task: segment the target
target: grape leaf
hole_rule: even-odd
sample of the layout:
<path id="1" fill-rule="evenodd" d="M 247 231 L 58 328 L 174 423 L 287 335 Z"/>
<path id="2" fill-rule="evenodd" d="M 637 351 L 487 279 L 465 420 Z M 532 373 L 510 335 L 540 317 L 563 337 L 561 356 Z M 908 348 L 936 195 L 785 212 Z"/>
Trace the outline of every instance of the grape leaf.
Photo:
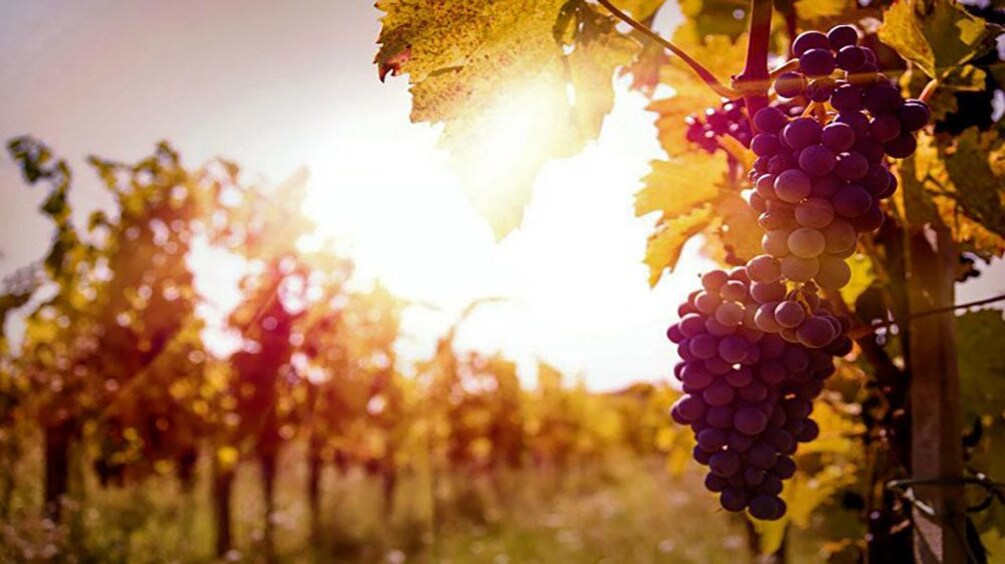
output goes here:
<path id="1" fill-rule="evenodd" d="M 1005 322 L 999 309 L 985 309 L 966 313 L 956 317 L 956 335 L 958 366 L 960 380 L 961 400 L 965 415 L 964 422 L 986 415 L 998 416 L 1005 413 L 1005 347 L 1001 347 L 1002 337 L 1005 332 Z"/>
<path id="2" fill-rule="evenodd" d="M 604 118 L 614 104 L 613 71 L 631 62 L 640 48 L 639 43 L 615 31 L 612 20 L 581 0 L 469 2 L 462 0 L 381 0 L 377 5 L 384 13 L 376 58 L 380 76 L 408 73 L 412 96 L 412 122 L 444 123 L 441 145 L 451 150 L 452 161 L 474 206 L 487 218 L 499 239 L 518 226 L 538 172 L 548 159 L 572 155 L 598 135 Z M 638 2 L 635 9 L 649 9 L 653 2 Z"/>
<path id="3" fill-rule="evenodd" d="M 879 39 L 896 50 L 900 55 L 916 64 L 931 78 L 941 78 L 958 66 L 986 52 L 990 47 L 991 29 L 982 19 L 970 14 L 959 4 L 950 0 L 902 0 L 895 3 L 885 12 L 883 23 L 879 30 Z"/>
<path id="4" fill-rule="evenodd" d="M 714 200 L 718 195 L 719 189 L 716 183 L 707 181 L 710 171 L 722 171 L 725 167 L 725 157 L 720 153 L 709 154 L 704 152 L 695 152 L 685 157 L 668 161 L 652 161 L 651 172 L 643 179 L 644 187 L 636 194 L 635 213 L 639 217 L 658 210 L 665 216 L 669 217 L 687 214 L 699 205 Z"/>
<path id="5" fill-rule="evenodd" d="M 899 168 L 899 172 L 903 189 L 902 199 L 905 210 L 914 223 L 941 222 L 951 230 L 956 241 L 970 246 L 976 251 L 1000 255 L 1005 252 L 1005 146 L 998 131 L 982 132 L 973 126 L 957 137 L 945 140 L 945 145 L 929 135 L 919 135 L 918 151 L 912 158 L 904 160 Z"/>
<path id="6" fill-rule="evenodd" d="M 649 284 L 654 287 L 666 269 L 673 270 L 679 258 L 684 244 L 693 236 L 703 231 L 713 220 L 712 208 L 706 204 L 684 215 L 661 219 L 658 223 L 654 232 L 648 237 L 646 253 L 644 262 L 649 266 L 650 271 Z"/>
<path id="7" fill-rule="evenodd" d="M 864 291 L 870 287 L 875 279 L 871 261 L 868 256 L 861 254 L 856 254 L 846 260 L 851 270 L 851 278 L 848 284 L 840 289 L 840 293 L 845 302 L 849 304 L 855 304 L 857 299 Z"/>
<path id="8" fill-rule="evenodd" d="M 725 35 L 733 39 L 737 38 L 747 30 L 747 20 L 748 2 L 741 0 L 680 0 L 680 8 L 685 20 L 692 23 L 699 38 L 703 38 L 711 35 Z"/>

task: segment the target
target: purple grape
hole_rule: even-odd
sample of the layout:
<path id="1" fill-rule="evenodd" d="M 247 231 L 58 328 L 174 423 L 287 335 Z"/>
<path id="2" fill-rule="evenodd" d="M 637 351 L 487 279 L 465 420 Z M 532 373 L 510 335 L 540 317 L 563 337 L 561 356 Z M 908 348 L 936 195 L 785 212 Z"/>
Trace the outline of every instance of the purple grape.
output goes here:
<path id="1" fill-rule="evenodd" d="M 783 172 L 776 177 L 774 184 L 774 191 L 778 198 L 786 202 L 793 203 L 797 203 L 803 200 L 810 194 L 812 187 L 810 177 L 800 170 L 792 169 Z"/>
<path id="2" fill-rule="evenodd" d="M 714 293 L 701 290 L 695 298 L 694 303 L 698 311 L 706 315 L 713 315 L 721 302 L 719 296 Z"/>
<path id="3" fill-rule="evenodd" d="M 666 334 L 668 339 L 675 344 L 678 344 L 685 338 L 678 324 L 672 324 L 668 329 Z"/>
<path id="4" fill-rule="evenodd" d="M 708 334 L 702 334 L 690 339 L 688 349 L 696 358 L 703 359 L 708 359 L 717 355 L 719 340 L 713 336 Z"/>
<path id="5" fill-rule="evenodd" d="M 788 419 L 804 419 L 810 416 L 814 405 L 809 401 L 796 398 L 790 398 L 783 401 L 783 408 Z"/>
<path id="6" fill-rule="evenodd" d="M 763 382 L 770 385 L 775 385 L 780 383 L 786 376 L 786 371 L 783 364 L 775 360 L 769 360 L 760 364 L 758 374 Z"/>
<path id="7" fill-rule="evenodd" d="M 890 157 L 898 159 L 903 159 L 912 155 L 915 151 L 917 147 L 917 141 L 913 134 L 905 131 L 889 142 L 884 145 L 885 151 Z"/>
<path id="8" fill-rule="evenodd" d="M 858 138 L 862 138 L 868 134 L 868 118 L 857 110 L 839 110 L 840 112 L 833 122 L 838 123 L 842 123 L 851 127 Z M 838 95 L 835 92 L 835 97 Z"/>
<path id="9" fill-rule="evenodd" d="M 750 145 L 751 151 L 758 156 L 770 156 L 776 154 L 781 148 L 781 143 L 776 135 L 763 133 L 754 136 Z"/>
<path id="10" fill-rule="evenodd" d="M 837 258 L 824 256 L 820 260 L 820 269 L 813 280 L 824 290 L 836 290 L 842 288 L 850 282 L 851 276 L 851 272 L 850 268 L 845 261 Z"/>
<path id="11" fill-rule="evenodd" d="M 841 69 L 849 72 L 853 72 L 861 68 L 867 61 L 865 53 L 863 49 L 857 46 L 852 45 L 848 45 L 839 50 L 835 58 L 836 66 Z"/>
<path id="12" fill-rule="evenodd" d="M 755 315 L 755 322 L 760 330 L 770 333 L 777 333 L 784 327 L 780 326 L 775 318 L 774 310 L 778 305 L 774 302 L 767 302 L 759 307 Z"/>
<path id="13" fill-rule="evenodd" d="M 687 363 L 681 374 L 681 380 L 684 384 L 697 391 L 704 389 L 711 385 L 715 380 L 714 376 L 710 373 L 697 367 L 696 363 Z"/>
<path id="14" fill-rule="evenodd" d="M 748 343 L 742 338 L 735 336 L 731 336 L 723 339 L 719 342 L 718 353 L 721 358 L 728 363 L 738 363 L 745 359 L 749 353 Z"/>
<path id="15" fill-rule="evenodd" d="M 841 83 L 836 86 L 831 98 L 831 104 L 840 114 L 858 112 L 864 107 L 864 95 L 863 91 L 859 86 L 848 83 Z"/>
<path id="16" fill-rule="evenodd" d="M 795 227 L 794 212 L 786 210 L 772 210 L 770 209 L 760 215 L 758 221 L 759 226 L 767 231 L 778 230 L 787 230 Z"/>
<path id="17" fill-rule="evenodd" d="M 748 502 L 748 496 L 741 488 L 731 487 L 722 491 L 720 498 L 720 504 L 726 511 L 735 512 L 743 511 L 746 507 Z"/>
<path id="18" fill-rule="evenodd" d="M 790 454 L 795 452 L 796 442 L 791 434 L 778 427 L 774 427 L 766 430 L 763 436 L 764 441 L 781 454 Z"/>
<path id="19" fill-rule="evenodd" d="M 811 77 L 820 77 L 829 75 L 834 71 L 836 67 L 834 58 L 829 48 L 816 48 L 810 49 L 799 56 L 800 69 L 807 75 Z"/>
<path id="20" fill-rule="evenodd" d="M 815 119 L 807 117 L 801 117 L 792 121 L 782 129 L 782 138 L 788 147 L 798 150 L 817 143 L 820 138 L 822 129 L 819 123 Z"/>
<path id="21" fill-rule="evenodd" d="M 754 117 L 754 125 L 757 130 L 763 133 L 774 134 L 778 134 L 787 123 L 788 119 L 779 108 L 768 106 L 758 110 Z"/>
<path id="22" fill-rule="evenodd" d="M 819 261 L 815 258 L 803 258 L 791 256 L 787 256 L 782 259 L 782 270 L 783 276 L 789 280 L 796 282 L 806 282 L 812 279 L 816 274 L 819 268 Z"/>
<path id="23" fill-rule="evenodd" d="M 866 137 L 860 137 L 853 146 L 853 150 L 861 154 L 867 158 L 870 163 L 881 163 L 886 153 L 883 145 L 874 139 Z"/>
<path id="24" fill-rule="evenodd" d="M 734 425 L 737 430 L 746 435 L 751 436 L 757 435 L 764 431 L 768 423 L 768 419 L 766 415 L 758 409 L 747 407 L 738 409 L 734 417 Z"/>
<path id="25" fill-rule="evenodd" d="M 707 466 L 710 462 L 711 457 L 712 453 L 710 453 L 701 449 L 697 444 L 692 451 L 692 456 L 695 461 L 702 465 Z"/>
<path id="26" fill-rule="evenodd" d="M 871 114 L 876 115 L 893 112 L 897 111 L 903 102 L 901 95 L 898 89 L 888 82 L 881 81 L 865 89 L 864 104 Z"/>
<path id="27" fill-rule="evenodd" d="M 703 401 L 693 396 L 686 395 L 677 400 L 674 407 L 684 419 L 690 422 L 696 421 L 703 418 L 706 413 L 706 406 Z"/>
<path id="28" fill-rule="evenodd" d="M 783 516 L 786 510 L 785 503 L 779 498 L 765 494 L 761 494 L 752 498 L 749 502 L 749 514 L 756 519 L 769 521 L 778 520 Z"/>
<path id="29" fill-rule="evenodd" d="M 833 196 L 831 201 L 835 211 L 837 214 L 847 218 L 855 217 L 864 213 L 871 207 L 873 202 L 872 198 L 866 190 L 860 186 L 853 185 L 844 187 Z"/>
<path id="30" fill-rule="evenodd" d="M 759 441 L 753 444 L 750 449 L 745 455 L 745 459 L 751 466 L 766 470 L 771 468 L 775 465 L 777 458 L 777 452 L 767 444 Z"/>
<path id="31" fill-rule="evenodd" d="M 858 30 L 852 25 L 843 24 L 833 27 L 827 34 L 828 42 L 831 49 L 837 51 L 848 46 L 854 46 L 858 41 Z"/>
<path id="32" fill-rule="evenodd" d="M 797 441 L 803 443 L 810 442 L 819 437 L 820 431 L 818 424 L 810 418 L 805 421 L 804 427 L 797 437 Z"/>
<path id="33" fill-rule="evenodd" d="M 820 139 L 822 144 L 829 149 L 836 152 L 842 152 L 847 150 L 852 147 L 856 139 L 855 131 L 852 127 L 844 123 L 836 122 L 825 126 L 822 130 Z"/>
<path id="34" fill-rule="evenodd" d="M 821 76 L 810 81 L 806 89 L 806 95 L 811 101 L 821 103 L 826 102 L 831 96 L 834 90 L 836 84 L 834 80 L 829 77 Z"/>
<path id="35" fill-rule="evenodd" d="M 785 285 L 778 282 L 762 283 L 756 282 L 751 285 L 750 293 L 755 302 L 762 304 L 773 301 L 780 301 L 784 298 L 786 291 Z M 779 265 L 779 277 L 780 275 L 780 263 Z"/>
<path id="36" fill-rule="evenodd" d="M 861 154 L 856 152 L 840 154 L 834 172 L 837 176 L 847 181 L 856 181 L 864 178 L 868 172 L 870 164 L 867 158 Z"/>
<path id="37" fill-rule="evenodd" d="M 747 283 L 734 279 L 726 283 L 720 290 L 720 295 L 724 300 L 743 301 L 747 294 Z"/>
<path id="38" fill-rule="evenodd" d="M 733 408 L 726 406 L 716 406 L 712 407 L 709 407 L 705 418 L 708 424 L 714 427 L 722 429 L 729 429 L 732 425 L 732 421 L 734 413 Z"/>
<path id="39" fill-rule="evenodd" d="M 732 370 L 726 374 L 726 380 L 729 385 L 737 389 L 742 388 L 750 384 L 753 380 L 753 375 L 750 369 L 746 367 L 741 367 L 740 369 Z"/>
<path id="40" fill-rule="evenodd" d="M 704 324 L 704 319 L 701 315 L 694 313 L 689 313 L 681 318 L 679 325 L 681 333 L 686 337 L 690 338 L 702 333 L 705 331 Z"/>
<path id="41" fill-rule="evenodd" d="M 884 198 L 879 194 L 885 194 L 891 182 L 891 175 L 882 164 L 872 163 L 865 177 L 861 181 L 861 185 L 875 198 Z"/>
<path id="42" fill-rule="evenodd" d="M 780 266 L 778 260 L 769 255 L 759 255 L 748 261 L 747 270 L 749 275 L 754 282 L 775 282 L 781 277 Z"/>
<path id="43" fill-rule="evenodd" d="M 704 484 L 707 490 L 716 493 L 724 491 L 728 485 L 727 480 L 719 476 L 710 473 L 706 475 Z"/>
<path id="44" fill-rule="evenodd" d="M 719 323 L 727 327 L 734 327 L 738 326 L 742 323 L 744 315 L 744 308 L 738 304 L 731 302 L 724 302 L 717 308 L 715 315 L 715 320 Z"/>
<path id="45" fill-rule="evenodd" d="M 829 175 L 812 178 L 811 196 L 821 198 L 829 199 L 844 183 L 835 176 Z"/>
<path id="46" fill-rule="evenodd" d="M 740 470 L 741 461 L 738 455 L 732 452 L 725 451 L 714 453 L 710 459 L 709 465 L 711 472 L 722 477 L 730 477 L 736 474 Z"/>
<path id="47" fill-rule="evenodd" d="M 881 227 L 885 220 L 885 215 L 875 199 L 873 205 L 864 213 L 856 217 L 849 219 L 856 231 L 861 232 L 872 232 L 877 230 Z"/>
<path id="48" fill-rule="evenodd" d="M 879 142 L 884 143 L 891 141 L 899 135 L 901 130 L 901 124 L 897 116 L 893 114 L 881 114 L 873 119 L 870 123 L 869 130 L 871 137 Z"/>
<path id="49" fill-rule="evenodd" d="M 787 240 L 790 232 L 786 230 L 767 231 L 762 239 L 762 247 L 765 252 L 775 257 L 785 257 L 789 252 Z"/>
<path id="50" fill-rule="evenodd" d="M 769 158 L 767 172 L 773 174 L 778 174 L 784 171 L 795 167 L 796 163 L 794 157 L 788 152 L 783 151 Z"/>
<path id="51" fill-rule="evenodd" d="M 777 323 L 784 328 L 794 328 L 799 326 L 805 319 L 805 311 L 801 305 L 792 301 L 783 301 L 775 308 L 774 316 Z"/>
<path id="52" fill-rule="evenodd" d="M 834 217 L 834 211 L 830 202 L 826 198 L 812 197 L 796 206 L 795 211 L 795 219 L 801 226 L 820 229 L 825 227 L 830 224 Z"/>
<path id="53" fill-rule="evenodd" d="M 718 292 L 721 287 L 728 281 L 728 274 L 721 270 L 713 270 L 703 275 L 701 280 L 704 288 L 709 292 Z"/>
<path id="54" fill-rule="evenodd" d="M 818 31 L 807 31 L 798 35 L 794 40 L 792 44 L 793 55 L 798 58 L 809 50 L 818 48 L 823 49 L 830 49 L 830 44 L 826 35 Z"/>
<path id="55" fill-rule="evenodd" d="M 811 317 L 798 327 L 797 333 L 800 343 L 809 348 L 820 348 L 829 344 L 836 336 L 833 326 L 822 317 Z"/>
<path id="56" fill-rule="evenodd" d="M 905 102 L 898 111 L 898 117 L 901 123 L 902 128 L 906 131 L 913 132 L 922 129 L 928 122 L 930 118 L 930 111 L 926 103 L 919 100 L 912 99 Z"/>
<path id="57" fill-rule="evenodd" d="M 710 428 L 703 430 L 697 434 L 696 439 L 699 447 L 706 452 L 713 452 L 720 451 L 727 443 L 728 435 L 723 431 L 719 429 Z"/>
<path id="58" fill-rule="evenodd" d="M 810 176 L 822 176 L 830 173 L 835 168 L 836 160 L 833 152 L 822 145 L 810 145 L 801 151 L 798 158 L 799 167 Z"/>
<path id="59" fill-rule="evenodd" d="M 799 96 L 805 88 L 806 84 L 805 78 L 802 74 L 794 72 L 785 72 L 778 76 L 774 83 L 775 92 L 780 96 L 784 98 L 793 98 Z"/>
<path id="60" fill-rule="evenodd" d="M 807 259 L 814 258 L 823 253 L 825 246 L 825 239 L 822 233 L 818 230 L 807 227 L 801 227 L 791 232 L 787 241 L 790 253 L 797 257 Z"/>
<path id="61" fill-rule="evenodd" d="M 769 391 L 766 385 L 758 381 L 754 381 L 748 386 L 739 391 L 739 395 L 742 400 L 749 402 L 756 402 L 763 401 L 768 395 Z"/>
<path id="62" fill-rule="evenodd" d="M 753 438 L 736 430 L 734 430 L 729 433 L 729 437 L 727 447 L 730 450 L 741 454 L 747 452 L 754 442 Z"/>

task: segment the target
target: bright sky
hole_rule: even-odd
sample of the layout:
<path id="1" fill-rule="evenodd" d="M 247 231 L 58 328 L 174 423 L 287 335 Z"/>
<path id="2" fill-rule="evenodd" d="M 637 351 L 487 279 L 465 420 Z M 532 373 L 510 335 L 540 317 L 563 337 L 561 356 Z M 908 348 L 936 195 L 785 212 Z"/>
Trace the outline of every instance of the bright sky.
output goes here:
<path id="1" fill-rule="evenodd" d="M 278 182 L 304 164 L 312 174 L 307 212 L 356 259 L 363 279 L 380 278 L 393 292 L 407 299 L 434 304 L 440 309 L 413 306 L 406 313 L 401 355 L 406 364 L 429 355 L 436 339 L 472 298 L 503 296 L 507 301 L 482 307 L 459 332 L 460 347 L 503 352 L 519 361 L 524 379 L 531 382 L 537 358 L 584 376 L 591 387 L 605 389 L 668 375 L 675 357 L 663 334 L 679 303 L 708 264 L 688 248 L 679 271 L 651 291 L 641 259 L 652 220 L 632 217 L 632 196 L 650 160 L 660 154 L 645 99 L 620 87 L 618 102 L 599 141 L 575 158 L 550 163 L 540 177 L 522 229 L 497 245 L 487 225 L 468 205 L 444 153 L 436 148 L 438 128 L 408 123 L 407 81 L 402 77 L 381 85 L 372 64 L 379 16 L 370 1 L 309 0 L 297 2 L 242 0 L 144 2 L 38 0 L 5 4 L 0 15 L 0 138 L 33 133 L 70 159 L 77 171 L 74 202 L 81 210 L 108 203 L 83 161 L 88 153 L 130 162 L 149 153 L 158 139 L 170 140 L 191 166 L 218 155 L 236 160 L 248 171 Z M 25 190 L 15 168 L 7 158 L 0 159 L 0 182 L 4 205 L 0 208 L 1 276 L 39 257 L 48 243 L 51 227 L 34 212 L 41 194 Z M 205 255 L 198 261 L 202 285 L 215 300 L 225 304 L 235 270 Z M 994 279 L 979 298 L 1000 289 Z"/>

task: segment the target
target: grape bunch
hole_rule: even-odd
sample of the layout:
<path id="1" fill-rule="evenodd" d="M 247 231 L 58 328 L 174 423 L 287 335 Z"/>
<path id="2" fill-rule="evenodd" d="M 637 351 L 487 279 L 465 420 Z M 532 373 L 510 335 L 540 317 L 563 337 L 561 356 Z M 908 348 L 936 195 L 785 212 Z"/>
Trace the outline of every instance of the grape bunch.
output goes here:
<path id="1" fill-rule="evenodd" d="M 687 126 L 686 139 L 699 146 L 708 153 L 714 153 L 720 146 L 719 138 L 727 135 L 732 137 L 745 147 L 749 147 L 752 136 L 750 122 L 746 117 L 742 109 L 742 100 L 732 101 L 726 100 L 718 108 L 710 107 L 706 109 L 703 115 L 693 114 L 686 117 L 684 122 Z"/>
<path id="2" fill-rule="evenodd" d="M 781 282 L 759 283 L 749 278 L 749 267 L 737 267 L 730 271 L 716 270 L 702 276 L 703 290 L 694 293 L 679 309 L 680 321 L 669 328 L 668 336 L 677 346 L 681 361 L 674 369 L 685 393 L 671 409 L 671 416 L 677 424 L 690 425 L 697 438 L 693 458 L 710 469 L 704 484 L 710 491 L 719 493 L 723 509 L 738 512 L 747 508 L 752 516 L 766 520 L 779 519 L 787 507 L 780 497 L 782 481 L 791 477 L 797 468 L 792 457 L 798 443 L 816 439 L 820 429 L 810 417 L 813 399 L 823 390 L 823 381 L 835 371 L 831 353 L 784 340 L 780 335 L 767 333 L 758 328 L 754 318 L 760 306 L 754 295 L 781 300 L 787 293 Z M 816 298 L 816 309 L 843 328 L 840 321 Z"/>
<path id="3" fill-rule="evenodd" d="M 810 416 L 825 379 L 834 372 L 834 358 L 851 352 L 850 320 L 833 312 L 818 292 L 838 290 L 850 281 L 851 271 L 845 260 L 855 252 L 859 234 L 879 229 L 885 218 L 880 202 L 895 192 L 898 180 L 888 169 L 887 157 L 906 158 L 916 150 L 915 132 L 925 126 L 931 115 L 924 101 L 903 99 L 898 89 L 877 69 L 874 51 L 858 44 L 858 30 L 842 24 L 826 34 L 812 30 L 799 35 L 792 44 L 798 68 L 778 75 L 772 88 L 780 100 L 754 114 L 749 148 L 757 157 L 748 175 L 753 186 L 743 193 L 765 232 L 761 243 L 764 253 L 729 271 L 716 270 L 703 275 L 702 286 L 679 309 L 680 321 L 669 328 L 667 337 L 677 345 L 681 360 L 674 369 L 685 393 L 670 411 L 678 424 L 690 425 L 698 439 L 693 458 L 710 468 L 705 487 L 719 494 L 722 507 L 730 511 L 748 510 L 755 519 L 779 519 L 787 510 L 780 496 L 782 481 L 794 475 L 796 443 L 814 440 L 820 430 Z M 800 115 L 790 110 L 798 105 L 806 104 Z"/>

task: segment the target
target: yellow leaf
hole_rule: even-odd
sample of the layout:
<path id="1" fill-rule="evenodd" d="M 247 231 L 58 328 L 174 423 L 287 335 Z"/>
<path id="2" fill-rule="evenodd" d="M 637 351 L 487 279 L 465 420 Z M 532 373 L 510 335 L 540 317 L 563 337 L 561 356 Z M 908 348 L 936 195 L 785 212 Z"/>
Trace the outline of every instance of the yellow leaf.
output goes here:
<path id="1" fill-rule="evenodd" d="M 693 236 L 701 232 L 712 220 L 712 211 L 710 206 L 706 205 L 687 214 L 663 221 L 658 224 L 656 230 L 648 239 L 646 253 L 644 262 L 649 266 L 650 272 L 649 282 L 651 286 L 655 286 L 666 269 L 672 270 L 680 256 L 683 245 Z"/>
<path id="2" fill-rule="evenodd" d="M 635 215 L 640 216 L 656 211 L 662 212 L 663 216 L 670 217 L 689 213 L 699 206 L 716 198 L 719 193 L 718 182 L 726 165 L 726 158 L 720 153 L 709 154 L 704 152 L 696 152 L 685 157 L 667 161 L 652 161 L 651 171 L 643 180 L 645 186 L 636 194 L 635 205 Z"/>
<path id="3" fill-rule="evenodd" d="M 941 78 L 958 66 L 980 55 L 992 46 L 988 42 L 990 32 L 984 20 L 970 14 L 959 4 L 951 0 L 903 0 L 894 3 L 885 13 L 883 23 L 879 30 L 879 38 L 886 44 L 892 47 L 903 57 L 917 64 L 930 78 Z"/>
<path id="4" fill-rule="evenodd" d="M 855 304 L 857 297 L 870 286 L 875 278 L 871 261 L 868 256 L 860 254 L 856 254 L 846 260 L 851 270 L 851 278 L 848 284 L 840 290 L 841 295 L 846 303 L 851 304 Z"/>

